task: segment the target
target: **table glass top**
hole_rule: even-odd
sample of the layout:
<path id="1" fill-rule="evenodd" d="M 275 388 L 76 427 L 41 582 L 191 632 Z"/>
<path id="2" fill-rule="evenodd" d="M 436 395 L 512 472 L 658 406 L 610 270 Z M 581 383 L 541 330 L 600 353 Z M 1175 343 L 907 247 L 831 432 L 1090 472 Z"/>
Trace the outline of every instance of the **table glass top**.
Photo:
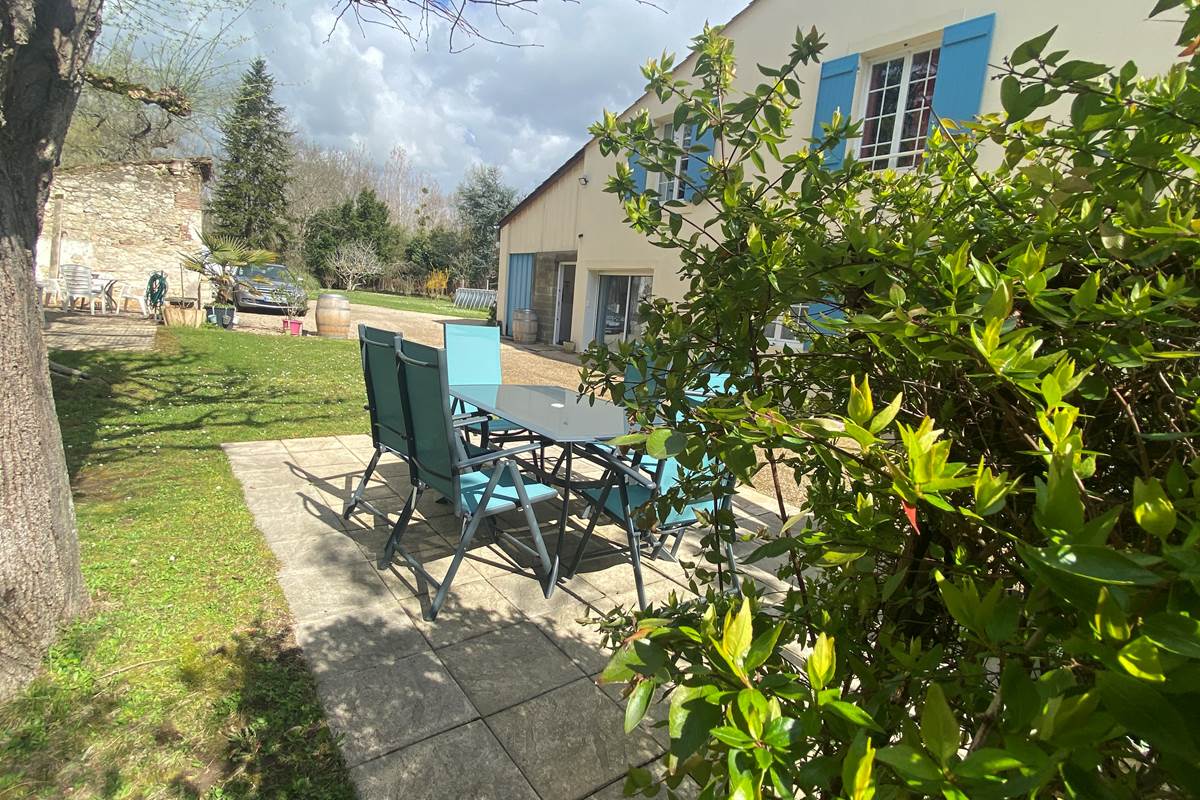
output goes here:
<path id="1" fill-rule="evenodd" d="M 451 395 L 479 408 L 517 424 L 529 430 L 559 442 L 584 442 L 603 441 L 627 433 L 627 423 L 624 410 L 608 401 L 579 394 L 575 391 L 555 386 L 494 384 L 463 385 L 450 386 Z"/>

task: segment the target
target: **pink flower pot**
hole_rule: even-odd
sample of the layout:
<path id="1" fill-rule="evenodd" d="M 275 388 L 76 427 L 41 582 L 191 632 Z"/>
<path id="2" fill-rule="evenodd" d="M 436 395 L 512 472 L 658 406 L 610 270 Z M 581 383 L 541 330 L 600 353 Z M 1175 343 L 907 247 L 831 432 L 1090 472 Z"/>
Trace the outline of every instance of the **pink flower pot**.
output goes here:
<path id="1" fill-rule="evenodd" d="M 303 320 L 284 319 L 283 324 L 284 332 L 294 336 L 298 336 L 302 334 Z"/>

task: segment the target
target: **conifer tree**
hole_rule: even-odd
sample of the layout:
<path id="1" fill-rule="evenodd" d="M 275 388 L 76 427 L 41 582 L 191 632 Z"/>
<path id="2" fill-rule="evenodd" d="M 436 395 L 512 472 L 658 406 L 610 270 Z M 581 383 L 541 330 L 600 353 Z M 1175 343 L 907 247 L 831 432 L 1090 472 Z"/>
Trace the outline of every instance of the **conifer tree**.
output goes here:
<path id="1" fill-rule="evenodd" d="M 250 246 L 282 251 L 287 242 L 288 234 L 286 193 L 291 161 L 291 132 L 285 127 L 285 110 L 273 99 L 274 79 L 267 71 L 265 59 L 257 58 L 252 63 L 242 79 L 233 110 L 222 126 L 224 157 L 219 161 L 218 179 L 210 206 L 215 233 L 240 237 Z"/>

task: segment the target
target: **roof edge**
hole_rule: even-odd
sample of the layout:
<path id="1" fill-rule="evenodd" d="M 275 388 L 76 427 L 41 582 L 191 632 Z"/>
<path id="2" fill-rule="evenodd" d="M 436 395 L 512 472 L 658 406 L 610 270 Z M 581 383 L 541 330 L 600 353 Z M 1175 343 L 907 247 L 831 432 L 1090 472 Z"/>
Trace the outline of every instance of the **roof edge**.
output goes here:
<path id="1" fill-rule="evenodd" d="M 518 203 L 498 222 L 497 227 L 501 229 L 542 194 L 566 172 L 577 163 L 583 160 L 586 149 L 593 139 L 589 138 L 587 142 L 535 188 L 524 198 Z"/>

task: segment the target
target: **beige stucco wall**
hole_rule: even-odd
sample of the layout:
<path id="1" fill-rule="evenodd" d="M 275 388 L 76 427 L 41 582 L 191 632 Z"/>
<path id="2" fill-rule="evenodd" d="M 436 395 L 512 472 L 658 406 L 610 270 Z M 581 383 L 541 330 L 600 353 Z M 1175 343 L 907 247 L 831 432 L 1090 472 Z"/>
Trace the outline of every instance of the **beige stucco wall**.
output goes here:
<path id="1" fill-rule="evenodd" d="M 829 60 L 856 52 L 869 57 L 912 40 L 938 41 L 942 27 L 993 12 L 996 18 L 989 62 L 997 64 L 1020 43 L 1056 25 L 1060 26 L 1050 49 L 1070 49 L 1074 58 L 1121 64 L 1132 58 L 1146 74 L 1161 72 L 1176 60 L 1178 25 L 1145 18 L 1153 4 L 1148 0 L 931 0 L 843 0 L 839 3 L 801 4 L 793 0 L 760 0 L 728 24 L 725 33 L 734 39 L 739 68 L 735 89 L 748 90 L 763 79 L 753 65 L 782 63 L 788 55 L 797 27 L 815 26 L 829 42 L 822 59 Z M 654 247 L 623 223 L 623 212 L 614 196 L 603 191 L 605 179 L 615 171 L 615 159 L 602 157 L 595 142 L 587 144 L 579 173 L 589 178 L 587 186 L 580 186 L 577 173 L 563 177 L 521 212 L 520 247 L 530 247 L 539 240 L 536 221 L 558 213 L 538 207 L 559 202 L 574 208 L 578 250 L 573 339 L 582 346 L 588 342 L 595 318 L 594 297 L 599 273 L 653 274 L 655 295 L 674 300 L 681 298 L 686 288 L 676 275 L 678 262 L 673 252 Z M 821 66 L 811 65 L 798 71 L 808 95 L 795 119 L 795 130 L 801 138 L 810 135 Z M 986 82 L 981 102 L 981 112 L 1000 111 L 999 81 Z M 646 108 L 654 118 L 666 118 L 671 110 L 652 98 L 642 97 L 626 114 Z M 504 304 L 504 271 L 508 252 L 534 252 L 512 247 L 502 255 L 500 302 Z M 516 233 L 512 224 L 501 231 L 502 244 Z M 679 74 L 690 73 L 691 60 L 681 65 Z"/>
<path id="2" fill-rule="evenodd" d="M 54 277 L 57 265 L 52 264 L 54 235 L 58 234 L 59 264 L 78 263 L 128 282 L 140 295 L 150 274 L 161 269 L 167 274 L 170 295 L 179 295 L 181 255 L 200 250 L 199 235 L 202 227 L 204 178 L 210 166 L 203 160 L 180 160 L 87 166 L 56 171 L 37 248 L 38 273 Z M 195 275 L 184 273 L 184 293 L 190 296 L 195 294 Z"/>

